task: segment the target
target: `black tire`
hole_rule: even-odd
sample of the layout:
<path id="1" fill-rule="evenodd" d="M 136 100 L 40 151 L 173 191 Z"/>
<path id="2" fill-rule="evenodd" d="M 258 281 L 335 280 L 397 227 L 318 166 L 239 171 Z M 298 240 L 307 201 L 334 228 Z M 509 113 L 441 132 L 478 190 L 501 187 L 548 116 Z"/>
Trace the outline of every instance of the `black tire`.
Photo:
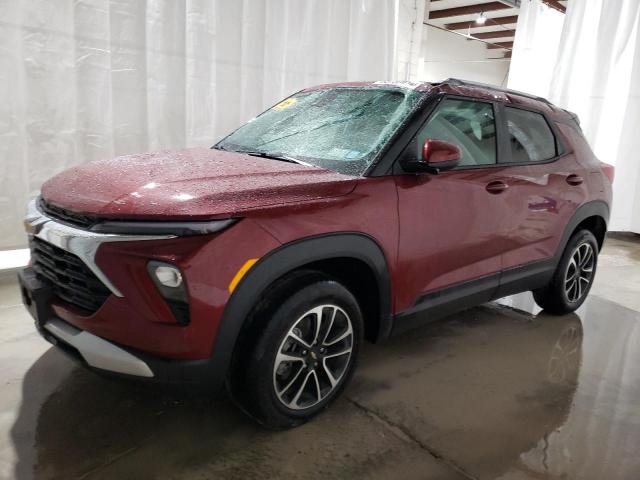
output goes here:
<path id="1" fill-rule="evenodd" d="M 547 312 L 557 315 L 563 315 L 574 311 L 582 305 L 588 295 L 595 277 L 598 255 L 598 243 L 593 233 L 588 230 L 580 230 L 571 237 L 567 245 L 550 283 L 544 288 L 533 291 L 533 295 L 537 304 Z M 575 256 L 579 248 L 587 250 L 590 246 L 593 258 L 592 262 L 586 266 L 591 269 L 588 283 L 581 281 L 582 273 L 589 273 L 575 270 L 576 260 Z M 577 285 L 570 280 L 572 270 L 578 274 Z M 574 289 L 568 287 L 575 284 Z"/>
<path id="2" fill-rule="evenodd" d="M 354 296 L 336 280 L 316 272 L 296 272 L 270 288 L 267 295 L 254 310 L 249 320 L 251 326 L 241 341 L 230 384 L 233 398 L 242 409 L 262 425 L 274 429 L 290 428 L 302 424 L 329 406 L 341 393 L 349 381 L 356 366 L 359 347 L 363 337 L 363 323 L 361 310 Z M 314 337 L 324 339 L 308 350 L 291 336 L 295 325 L 301 339 L 309 340 Z M 283 361 L 277 355 L 283 353 L 305 358 L 301 361 Z M 352 333 L 330 347 L 321 346 L 348 332 L 349 323 Z M 292 393 L 307 378 L 309 382 L 297 400 Z M 329 380 L 326 371 L 335 366 L 336 377 Z M 316 321 L 328 331 L 315 332 Z M 291 387 L 283 393 L 284 388 L 298 374 L 297 378 Z M 309 312 L 324 305 L 319 316 Z M 341 354 L 337 350 L 344 351 L 350 349 L 350 354 Z M 291 408 L 284 404 L 290 399 Z M 338 331 L 345 325 L 345 332 Z M 333 318 L 329 327 L 329 317 Z M 280 388 L 280 395 L 275 391 Z"/>

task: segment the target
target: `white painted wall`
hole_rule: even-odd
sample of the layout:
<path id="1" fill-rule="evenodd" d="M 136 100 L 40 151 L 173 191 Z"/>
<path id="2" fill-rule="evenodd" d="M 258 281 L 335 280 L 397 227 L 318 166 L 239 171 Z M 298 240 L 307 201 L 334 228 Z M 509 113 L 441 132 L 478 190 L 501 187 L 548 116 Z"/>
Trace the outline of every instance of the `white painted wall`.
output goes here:
<path id="1" fill-rule="evenodd" d="M 439 81 L 452 77 L 499 86 L 505 86 L 510 62 L 506 59 L 491 60 L 490 57 L 500 57 L 505 50 L 488 50 L 482 42 L 470 40 L 458 35 L 444 31 L 425 25 L 422 37 L 422 68 L 419 74 L 420 80 L 429 81 Z"/>

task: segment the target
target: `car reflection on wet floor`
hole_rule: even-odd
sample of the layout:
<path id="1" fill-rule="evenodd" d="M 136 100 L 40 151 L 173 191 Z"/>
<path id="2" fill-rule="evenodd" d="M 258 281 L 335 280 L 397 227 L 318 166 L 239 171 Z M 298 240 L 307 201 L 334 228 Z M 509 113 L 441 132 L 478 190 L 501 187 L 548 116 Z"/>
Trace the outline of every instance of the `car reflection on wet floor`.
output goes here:
<path id="1" fill-rule="evenodd" d="M 528 293 L 476 308 L 395 338 L 383 345 L 366 345 L 355 378 L 343 397 L 315 421 L 292 431 L 270 432 L 255 426 L 227 400 L 209 400 L 101 378 L 76 366 L 31 332 L 12 337 L 0 328 L 3 391 L 1 397 L 0 476 L 24 478 L 304 478 L 621 478 L 640 478 L 640 457 L 636 454 L 640 439 L 640 313 L 593 294 L 577 313 L 557 318 L 538 311 Z M 27 314 L 12 304 L 13 286 L 0 284 L 1 316 L 19 317 L 20 322 L 28 322 Z M 602 281 L 620 281 L 603 267 Z"/>
<path id="2" fill-rule="evenodd" d="M 633 412 L 640 398 L 638 379 L 640 371 L 634 364 L 640 357 L 638 313 L 594 296 L 577 314 L 557 318 L 541 312 L 534 316 L 506 307 L 486 306 L 471 310 L 439 326 L 433 326 L 392 347 L 393 353 L 378 351 L 361 366 L 351 398 L 384 416 L 385 420 L 404 429 L 438 456 L 449 460 L 471 476 L 482 478 L 564 478 L 632 478 L 634 472 L 640 472 L 640 462 L 634 450 L 640 438 L 640 419 Z M 414 356 L 423 356 L 423 362 L 413 362 Z"/>

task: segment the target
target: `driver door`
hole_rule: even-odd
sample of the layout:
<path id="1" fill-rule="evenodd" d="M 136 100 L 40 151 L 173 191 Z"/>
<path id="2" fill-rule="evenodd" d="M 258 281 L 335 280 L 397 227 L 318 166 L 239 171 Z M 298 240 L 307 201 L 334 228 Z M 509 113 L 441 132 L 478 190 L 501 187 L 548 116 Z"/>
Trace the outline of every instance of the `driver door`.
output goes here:
<path id="1" fill-rule="evenodd" d="M 456 169 L 437 174 L 403 174 L 395 176 L 399 201 L 399 221 L 400 225 L 398 275 L 399 279 L 396 297 L 396 311 L 418 312 L 424 308 L 444 307 L 444 314 L 448 313 L 445 304 L 455 302 L 458 308 L 465 298 L 471 305 L 488 301 L 498 287 L 502 253 L 506 248 L 501 242 L 507 209 L 501 194 L 500 168 L 497 164 L 498 150 L 495 105 L 491 102 L 459 97 L 447 98 L 441 101 L 414 138 L 403 154 L 420 155 L 422 145 L 427 138 L 446 141 L 459 146 L 462 156 Z"/>

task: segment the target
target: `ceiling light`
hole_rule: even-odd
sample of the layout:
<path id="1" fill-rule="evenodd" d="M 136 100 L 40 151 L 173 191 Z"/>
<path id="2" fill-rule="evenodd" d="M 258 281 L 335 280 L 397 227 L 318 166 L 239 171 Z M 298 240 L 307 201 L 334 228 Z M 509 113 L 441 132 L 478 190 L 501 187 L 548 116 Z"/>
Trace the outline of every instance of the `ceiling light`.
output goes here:
<path id="1" fill-rule="evenodd" d="M 482 25 L 485 24 L 485 23 L 487 19 L 483 12 L 481 12 L 475 22 L 478 24 Z"/>

